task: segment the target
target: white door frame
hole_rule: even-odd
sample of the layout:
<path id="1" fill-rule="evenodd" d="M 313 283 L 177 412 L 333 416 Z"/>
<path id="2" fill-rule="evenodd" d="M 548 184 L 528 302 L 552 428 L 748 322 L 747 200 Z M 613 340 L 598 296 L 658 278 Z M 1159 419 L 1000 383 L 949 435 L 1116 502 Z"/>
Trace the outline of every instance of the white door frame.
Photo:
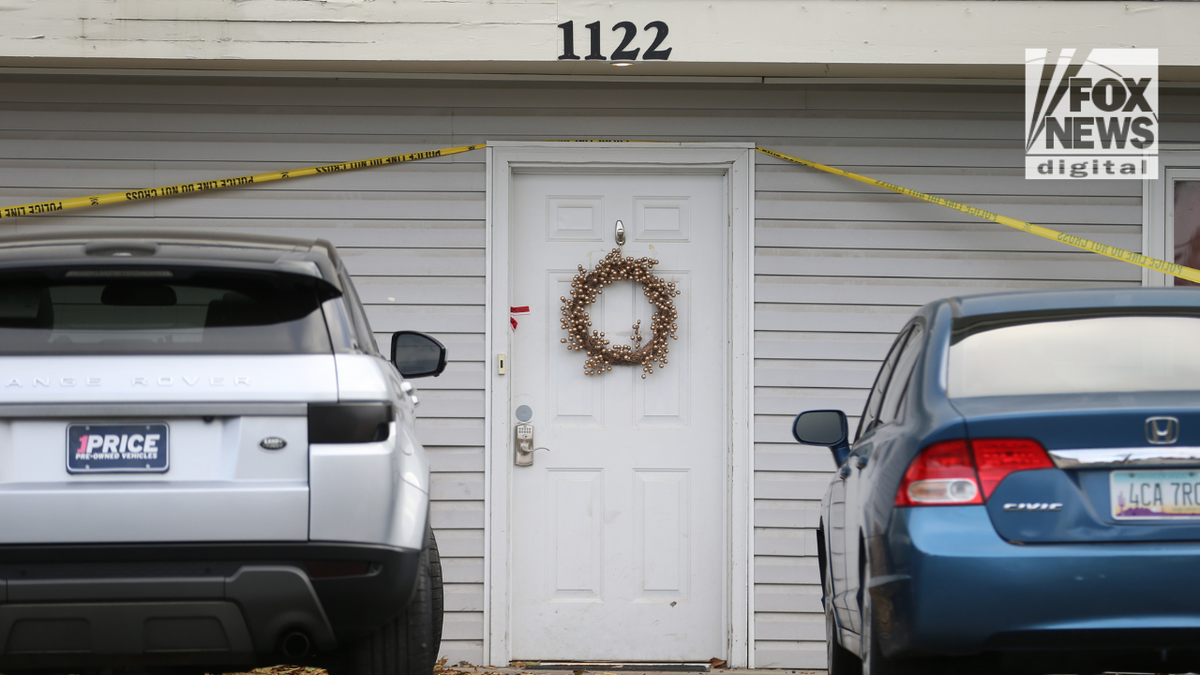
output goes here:
<path id="1" fill-rule="evenodd" d="M 726 248 L 730 274 L 727 336 L 729 340 L 728 389 L 730 412 L 726 480 L 729 509 L 725 530 L 727 589 L 727 658 L 730 667 L 753 667 L 753 569 L 753 491 L 753 220 L 754 168 L 752 143 L 709 143 L 533 142 L 505 141 L 487 143 L 487 349 L 485 468 L 485 561 L 484 654 L 490 664 L 505 667 L 511 659 L 511 613 L 510 496 L 513 462 L 509 377 L 498 374 L 498 357 L 511 354 L 509 321 L 511 244 L 510 223 L 514 172 L 553 168 L 713 169 L 726 173 L 729 231 Z"/>
<path id="2" fill-rule="evenodd" d="M 1176 179 L 1182 178 L 1193 179 L 1200 178 L 1200 145 L 1193 143 L 1164 144 L 1159 155 L 1159 173 L 1156 180 L 1150 179 L 1143 180 L 1143 254 L 1170 262 L 1174 262 L 1173 219 L 1173 184 Z M 1166 274 L 1142 268 L 1143 286 L 1164 286 L 1171 285 Z"/>

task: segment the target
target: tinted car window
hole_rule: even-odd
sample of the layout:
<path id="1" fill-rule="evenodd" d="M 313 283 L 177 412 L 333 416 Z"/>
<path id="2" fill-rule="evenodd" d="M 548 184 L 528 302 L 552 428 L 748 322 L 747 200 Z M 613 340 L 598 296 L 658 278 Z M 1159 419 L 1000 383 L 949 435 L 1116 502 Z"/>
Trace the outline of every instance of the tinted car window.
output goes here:
<path id="1" fill-rule="evenodd" d="M 1200 379 L 1200 316 L 1106 316 L 1008 325 L 970 334 L 950 346 L 947 394 L 953 398 L 1013 395 L 1195 390 Z"/>
<path id="2" fill-rule="evenodd" d="M 893 344 L 878 373 L 873 387 L 866 404 L 856 435 L 856 440 L 876 425 L 883 398 L 894 367 L 899 354 L 910 332 L 904 330 Z"/>
<path id="3" fill-rule="evenodd" d="M 905 345 L 900 353 L 893 369 L 893 373 L 883 397 L 877 422 L 879 424 L 886 424 L 896 420 L 899 414 L 900 405 L 914 366 L 923 346 L 923 327 L 918 324 L 913 327 Z"/>
<path id="4" fill-rule="evenodd" d="M 320 306 L 323 301 L 337 295 L 336 289 L 321 280 L 300 275 L 207 268 L 78 268 L 12 272 L 0 275 L 0 354 L 262 354 L 331 353 L 331 346 Z"/>

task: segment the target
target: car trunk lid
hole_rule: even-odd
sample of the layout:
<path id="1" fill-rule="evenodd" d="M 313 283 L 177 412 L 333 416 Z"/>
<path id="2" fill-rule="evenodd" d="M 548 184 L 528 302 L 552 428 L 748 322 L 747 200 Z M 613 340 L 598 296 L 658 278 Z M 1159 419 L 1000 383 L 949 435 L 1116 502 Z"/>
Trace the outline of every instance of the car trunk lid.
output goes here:
<path id="1" fill-rule="evenodd" d="M 996 486 L 986 505 L 998 533 L 1007 540 L 1023 543 L 1042 543 L 1200 540 L 1200 395 L 1185 392 L 1018 396 L 955 400 L 956 407 L 963 413 L 969 438 L 1024 438 L 1036 440 L 1046 449 L 1055 467 L 1012 473 Z"/>

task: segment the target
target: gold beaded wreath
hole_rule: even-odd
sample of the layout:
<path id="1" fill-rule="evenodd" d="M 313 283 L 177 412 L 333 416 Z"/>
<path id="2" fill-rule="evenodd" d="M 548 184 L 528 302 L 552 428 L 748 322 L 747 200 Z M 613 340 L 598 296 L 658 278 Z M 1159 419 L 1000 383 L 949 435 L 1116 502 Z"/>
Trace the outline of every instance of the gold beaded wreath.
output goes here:
<path id="1" fill-rule="evenodd" d="M 672 298 L 680 294 L 674 283 L 669 283 L 654 274 L 652 269 L 660 261 L 648 258 L 625 257 L 620 248 L 614 248 L 589 273 L 582 265 L 578 266 L 578 274 L 573 278 L 570 298 L 563 297 L 561 326 L 569 335 L 560 341 L 568 345 L 568 349 L 585 351 L 588 357 L 584 365 L 585 375 L 597 375 L 612 370 L 612 365 L 641 365 L 643 379 L 654 370 L 654 362 L 658 362 L 660 369 L 666 366 L 669 349 L 666 338 L 677 339 L 677 312 Z M 604 287 L 621 280 L 630 280 L 642 284 L 644 295 L 656 309 L 650 321 L 651 339 L 643 345 L 640 319 L 633 326 L 632 345 L 611 346 L 604 333 L 593 329 L 588 308 L 603 291 Z"/>

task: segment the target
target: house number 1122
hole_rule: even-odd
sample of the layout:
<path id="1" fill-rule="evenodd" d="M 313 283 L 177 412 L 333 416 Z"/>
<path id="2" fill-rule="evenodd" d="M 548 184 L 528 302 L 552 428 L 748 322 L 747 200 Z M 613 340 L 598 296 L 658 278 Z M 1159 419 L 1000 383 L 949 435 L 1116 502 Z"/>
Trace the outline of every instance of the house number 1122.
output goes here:
<path id="1" fill-rule="evenodd" d="M 636 25 L 629 21 L 622 21 L 613 26 L 612 31 L 624 31 L 623 38 L 615 51 L 607 59 L 601 52 L 601 39 L 600 22 L 596 21 L 585 26 L 590 31 L 590 52 L 583 60 L 597 60 L 632 61 L 638 58 L 640 48 L 627 49 L 637 34 Z M 659 49 L 667 37 L 669 29 L 664 21 L 654 21 L 647 24 L 643 30 L 649 31 L 654 30 L 656 34 L 648 49 L 642 56 L 642 60 L 668 60 L 673 48 Z M 574 31 L 573 20 L 558 25 L 563 34 L 563 53 L 558 56 L 558 60 L 577 60 L 581 58 L 574 52 Z"/>

